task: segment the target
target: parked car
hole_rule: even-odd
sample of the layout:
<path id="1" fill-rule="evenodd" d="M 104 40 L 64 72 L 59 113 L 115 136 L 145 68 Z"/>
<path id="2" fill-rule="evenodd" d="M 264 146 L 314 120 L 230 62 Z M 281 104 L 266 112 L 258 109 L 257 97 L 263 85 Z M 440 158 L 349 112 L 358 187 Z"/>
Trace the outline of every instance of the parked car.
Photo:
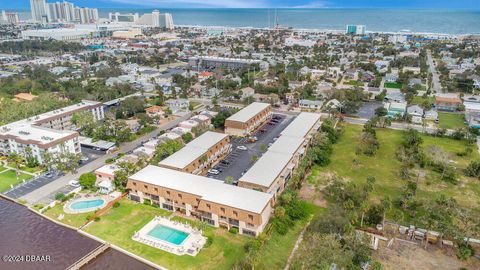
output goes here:
<path id="1" fill-rule="evenodd" d="M 70 182 L 69 180 L 69 185 L 76 188 L 79 187 L 80 187 L 79 181 L 77 180 L 71 180 Z"/>
<path id="2" fill-rule="evenodd" d="M 238 151 L 239 150 L 246 151 L 247 149 L 247 147 L 243 146 L 237 146 Z"/>
<path id="3" fill-rule="evenodd" d="M 48 178 L 52 178 L 54 175 L 54 173 L 52 172 L 47 172 L 47 174 L 46 172 L 44 176 Z"/>
<path id="4" fill-rule="evenodd" d="M 264 133 L 268 130 L 264 129 L 260 129 L 261 134 L 262 133 Z"/>
<path id="5" fill-rule="evenodd" d="M 220 163 L 225 165 L 229 165 L 231 163 L 229 161 L 225 160 L 221 160 Z"/>
<path id="6" fill-rule="evenodd" d="M 218 175 L 220 172 L 218 170 L 214 169 L 210 169 L 208 172 L 209 174 L 214 175 Z"/>

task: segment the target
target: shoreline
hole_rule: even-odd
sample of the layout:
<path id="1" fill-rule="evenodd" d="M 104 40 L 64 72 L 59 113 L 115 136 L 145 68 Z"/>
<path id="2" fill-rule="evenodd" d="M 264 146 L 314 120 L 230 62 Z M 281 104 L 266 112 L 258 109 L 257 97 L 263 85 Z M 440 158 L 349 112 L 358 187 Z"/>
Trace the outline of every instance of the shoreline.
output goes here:
<path id="1" fill-rule="evenodd" d="M 264 27 L 244 27 L 224 26 L 202 25 L 177 25 L 174 27 L 185 28 L 196 28 L 210 30 L 223 30 L 221 29 L 230 30 L 261 30 L 266 31 L 287 30 L 299 32 L 303 31 L 303 32 L 326 33 L 331 33 L 344 34 L 345 30 L 343 29 L 333 29 L 311 28 L 285 28 L 279 29 Z M 365 35 L 372 34 L 400 35 L 419 35 L 451 37 L 458 37 L 476 35 L 480 35 L 480 33 L 452 34 L 447 33 L 425 32 L 403 31 L 366 31 Z"/>

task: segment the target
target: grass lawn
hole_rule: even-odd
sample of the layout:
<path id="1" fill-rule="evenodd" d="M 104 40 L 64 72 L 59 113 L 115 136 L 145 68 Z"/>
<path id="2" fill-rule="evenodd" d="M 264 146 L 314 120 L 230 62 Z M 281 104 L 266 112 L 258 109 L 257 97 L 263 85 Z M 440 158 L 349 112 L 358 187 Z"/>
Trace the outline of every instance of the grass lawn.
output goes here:
<path id="1" fill-rule="evenodd" d="M 73 214 L 66 214 L 63 210 L 64 203 L 60 204 L 57 204 L 55 207 L 48 210 L 43 213 L 48 216 L 50 216 L 49 217 L 58 221 L 74 227 L 78 228 L 83 225 L 86 221 L 86 217 L 93 214 L 94 212 L 85 213 Z M 61 214 L 65 215 L 64 216 L 63 220 L 58 220 L 58 216 Z"/>
<path id="2" fill-rule="evenodd" d="M 398 175 L 400 164 L 396 157 L 395 152 L 402 138 L 402 131 L 387 129 L 377 129 L 377 135 L 381 146 L 374 157 L 369 157 L 364 155 L 356 156 L 355 151 L 362 126 L 356 125 L 345 125 L 342 137 L 334 147 L 331 163 L 325 167 L 314 167 L 314 171 L 308 179 L 309 183 L 315 183 L 321 186 L 327 183 L 329 176 L 334 173 L 348 180 L 361 185 L 365 184 L 367 177 L 373 175 L 376 179 L 376 183 L 371 200 L 378 201 L 387 195 L 392 199 L 399 198 L 405 183 Z M 454 197 L 460 205 L 471 208 L 478 207 L 480 201 L 470 199 L 480 197 L 480 182 L 476 179 L 469 178 L 462 176 L 461 170 L 466 167 L 470 160 L 479 158 L 479 152 L 475 149 L 470 157 L 459 157 L 455 154 L 463 151 L 465 147 L 464 142 L 446 138 L 437 138 L 429 136 L 423 136 L 424 141 L 422 145 L 424 149 L 429 146 L 438 146 L 448 153 L 457 170 L 461 181 L 456 185 L 442 181 L 437 173 L 425 169 L 426 176 L 420 179 L 417 194 L 418 198 L 431 200 L 442 194 Z"/>
<path id="3" fill-rule="evenodd" d="M 190 106 L 191 104 L 194 109 L 195 109 L 199 106 L 202 105 L 200 102 L 192 101 L 190 101 Z"/>
<path id="4" fill-rule="evenodd" d="M 403 85 L 400 83 L 393 83 L 385 82 L 384 85 L 385 88 L 388 88 L 401 89 Z"/>
<path id="5" fill-rule="evenodd" d="M 412 101 L 411 103 L 413 104 L 422 105 L 426 102 L 428 102 L 428 104 L 433 104 L 435 101 L 435 97 L 429 96 L 425 98 L 426 97 L 420 96 L 415 96 Z"/>
<path id="6" fill-rule="evenodd" d="M 101 238 L 149 260 L 155 263 L 170 269 L 230 269 L 235 263 L 243 258 L 245 252 L 243 246 L 251 238 L 244 236 L 234 235 L 223 229 L 218 229 L 208 226 L 204 226 L 199 222 L 190 222 L 196 225 L 201 226 L 204 231 L 204 235 L 213 238 L 212 244 L 208 247 L 204 247 L 196 257 L 192 257 L 188 255 L 180 256 L 174 255 L 135 241 L 131 240 L 132 235 L 153 219 L 155 215 L 161 215 L 166 216 L 172 213 L 152 206 L 134 203 L 126 199 L 120 202 L 120 207 L 112 209 L 102 217 L 100 221 L 92 223 L 84 229 L 87 232 Z"/>
<path id="7" fill-rule="evenodd" d="M 451 129 L 455 129 L 459 128 L 466 127 L 465 120 L 465 118 L 463 114 L 458 114 L 450 113 L 440 112 L 438 113 L 439 119 L 439 126 L 442 128 Z"/>
<path id="8" fill-rule="evenodd" d="M 364 86 L 365 83 L 360 81 L 351 80 L 345 83 L 345 84 L 349 85 L 358 86 Z"/>
<path id="9" fill-rule="evenodd" d="M 281 235 L 273 231 L 271 235 L 268 240 L 259 252 L 258 257 L 262 258 L 260 262 L 261 269 L 283 269 L 285 265 L 299 235 L 306 225 L 309 220 L 304 220 L 296 223 L 294 227 L 289 230 L 286 235 Z M 309 212 L 311 216 L 321 215 L 325 210 L 325 209 L 314 205 L 309 203 Z"/>
<path id="10" fill-rule="evenodd" d="M 8 170 L 8 171 L 1 173 L 0 174 L 0 192 L 2 192 L 8 190 L 12 184 L 15 185 L 22 182 L 23 180 L 27 180 L 31 178 L 32 178 L 32 176 L 25 174 L 21 173 L 19 176 L 18 181 L 16 177 L 16 172 L 13 170 Z"/>

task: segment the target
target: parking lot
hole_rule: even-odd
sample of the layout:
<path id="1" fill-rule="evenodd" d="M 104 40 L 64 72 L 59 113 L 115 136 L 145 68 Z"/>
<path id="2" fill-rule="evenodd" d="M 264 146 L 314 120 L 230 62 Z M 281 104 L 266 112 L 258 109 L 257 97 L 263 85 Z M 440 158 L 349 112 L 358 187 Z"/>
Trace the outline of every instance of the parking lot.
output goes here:
<path id="1" fill-rule="evenodd" d="M 208 177 L 224 181 L 229 176 L 233 177 L 234 183 L 254 164 L 253 156 L 260 157 L 267 149 L 270 143 L 273 143 L 275 139 L 293 119 L 292 115 L 275 114 L 274 117 L 276 118 L 277 123 L 273 123 L 269 124 L 268 122 L 258 129 L 256 133 L 252 135 L 258 139 L 256 142 L 249 143 L 246 138 L 232 138 L 231 141 L 233 150 L 230 154 L 216 165 L 213 169 L 220 171 L 218 175 L 207 174 Z M 236 147 L 245 146 L 247 150 L 241 150 Z"/>
<path id="2" fill-rule="evenodd" d="M 7 196 L 13 199 L 17 199 L 59 178 L 65 174 L 52 171 L 50 174 L 43 174 L 15 187 L 3 193 Z M 94 150 L 82 148 L 82 155 L 84 159 L 80 161 L 80 166 L 86 165 L 101 156 L 103 152 Z M 67 186 L 64 190 L 67 190 L 74 187 Z"/>

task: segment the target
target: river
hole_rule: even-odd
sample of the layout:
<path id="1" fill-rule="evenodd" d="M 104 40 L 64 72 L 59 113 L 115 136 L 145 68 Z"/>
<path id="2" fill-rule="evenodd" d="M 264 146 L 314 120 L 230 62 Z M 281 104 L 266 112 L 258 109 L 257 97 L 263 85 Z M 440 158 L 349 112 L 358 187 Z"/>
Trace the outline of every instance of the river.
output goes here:
<path id="1" fill-rule="evenodd" d="M 62 270 L 68 267 L 97 247 L 102 244 L 81 234 L 73 230 L 57 224 L 34 213 L 24 206 L 15 203 L 2 198 L 0 198 L 0 257 L 0 269 L 5 270 Z M 110 248 L 81 269 L 88 270 L 102 270 L 109 269 L 124 270 L 131 269 L 148 270 L 153 268 L 139 261 L 116 250 Z M 33 263 L 32 260 L 38 260 Z"/>

